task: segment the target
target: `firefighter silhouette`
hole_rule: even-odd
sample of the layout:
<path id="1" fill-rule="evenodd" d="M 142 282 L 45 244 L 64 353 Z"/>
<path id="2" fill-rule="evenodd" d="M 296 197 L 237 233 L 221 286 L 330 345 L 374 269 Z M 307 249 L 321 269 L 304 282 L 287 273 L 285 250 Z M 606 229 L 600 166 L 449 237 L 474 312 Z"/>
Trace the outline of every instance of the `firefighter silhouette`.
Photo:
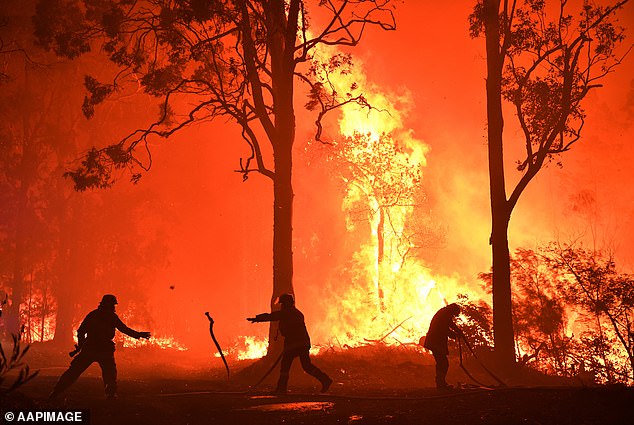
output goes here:
<path id="1" fill-rule="evenodd" d="M 262 322 L 279 321 L 279 328 L 280 332 L 284 338 L 284 348 L 281 357 L 281 365 L 280 374 L 276 389 L 276 393 L 286 393 L 289 377 L 289 373 L 293 360 L 298 357 L 305 372 L 319 380 L 322 386 L 320 392 L 326 392 L 332 383 L 332 379 L 318 368 L 312 364 L 309 355 L 309 350 L 311 345 L 309 335 L 306 328 L 304 320 L 304 315 L 295 306 L 294 297 L 290 294 L 284 294 L 279 297 L 278 302 L 281 306 L 281 309 L 270 313 L 259 314 L 252 318 L 247 318 L 251 323 Z"/>
<path id="2" fill-rule="evenodd" d="M 116 329 L 127 335 L 137 339 L 141 338 L 150 339 L 150 332 L 138 332 L 126 326 L 114 311 L 118 299 L 113 295 L 108 294 L 103 296 L 98 308 L 92 311 L 85 317 L 77 331 L 78 344 L 75 351 L 68 353 L 74 357 L 68 369 L 62 374 L 50 395 L 49 399 L 54 399 L 74 383 L 79 377 L 93 362 L 97 362 L 101 368 L 106 397 L 112 399 L 116 398 L 117 382 L 116 383 L 117 373 L 114 355 L 115 349 L 114 339 Z"/>
<path id="3" fill-rule="evenodd" d="M 446 383 L 446 376 L 449 368 L 448 353 L 448 338 L 454 339 L 463 334 L 462 332 L 454 322 L 454 318 L 458 316 L 460 312 L 460 305 L 453 303 L 438 310 L 431 320 L 428 332 L 425 338 L 424 347 L 430 350 L 434 357 L 436 364 L 436 375 L 435 380 L 437 389 L 449 389 L 452 387 Z"/>

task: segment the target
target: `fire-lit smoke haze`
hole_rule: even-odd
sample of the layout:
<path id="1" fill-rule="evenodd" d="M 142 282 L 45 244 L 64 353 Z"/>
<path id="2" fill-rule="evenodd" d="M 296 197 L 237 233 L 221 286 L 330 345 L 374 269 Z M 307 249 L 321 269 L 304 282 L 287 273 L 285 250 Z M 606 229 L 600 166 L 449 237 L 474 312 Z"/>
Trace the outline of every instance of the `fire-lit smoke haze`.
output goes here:
<path id="1" fill-rule="evenodd" d="M 429 208 L 424 187 L 424 173 L 430 146 L 417 138 L 413 130 L 404 125 L 413 107 L 411 94 L 406 87 L 386 90 L 368 81 L 364 61 L 356 59 L 352 68 L 331 72 L 324 79 L 332 90 L 339 93 L 360 89 L 369 105 L 349 104 L 343 107 L 337 123 L 324 132 L 333 135 L 324 147 L 317 143 L 310 143 L 306 150 L 313 166 L 320 165 L 330 169 L 330 177 L 340 181 L 341 207 L 347 231 L 341 236 L 347 243 L 350 252 L 339 256 L 339 263 L 323 279 L 322 290 L 316 295 L 321 305 L 313 331 L 316 340 L 335 346 L 352 346 L 369 341 L 383 340 L 389 343 L 414 343 L 426 330 L 426 326 L 434 312 L 459 294 L 484 295 L 477 285 L 469 285 L 455 273 L 450 276 L 437 276 L 424 260 L 426 251 L 439 250 L 445 229 Z M 316 56 L 317 61 L 323 61 L 337 53 L 328 51 Z"/>
<path id="2" fill-rule="evenodd" d="M 390 264 L 385 311 L 377 310 L 375 286 L 376 222 L 350 226 L 349 197 L 351 193 L 326 160 L 330 147 L 314 141 L 314 115 L 303 109 L 308 86 L 296 85 L 297 130 L 294 163 L 294 283 L 298 306 L 304 313 L 314 344 L 347 344 L 381 337 L 404 320 L 401 331 L 393 333 L 402 343 L 416 341 L 425 331 L 433 312 L 462 293 L 474 297 L 487 297 L 476 274 L 490 270 L 490 216 L 487 155 L 484 39 L 470 39 L 467 19 L 473 8 L 473 1 L 427 2 L 410 0 L 398 5 L 396 32 L 367 32 L 364 42 L 351 51 L 355 68 L 341 86 L 356 83 L 372 105 L 387 112 L 348 107 L 327 128 L 328 138 L 343 142 L 346 135 L 390 133 L 402 145 L 407 157 L 420 168 L 421 206 L 400 209 L 400 230 L 420 214 L 443 236 L 438 243 L 421 247 L 402 270 Z M 272 182 L 253 172 L 245 183 L 237 171 L 239 158 L 248 154 L 235 125 L 218 121 L 196 125 L 170 139 L 152 142 L 153 168 L 134 187 L 125 181 L 102 193 L 103 213 L 92 225 L 135 229 L 148 257 L 120 255 L 115 267 L 136 268 L 139 286 L 103 275 L 99 289 L 81 288 L 81 308 L 76 321 L 96 305 L 103 292 L 115 293 L 120 299 L 119 311 L 131 327 L 150 328 L 160 341 L 199 352 L 213 349 L 207 330 L 206 310 L 214 317 L 219 341 L 240 351 L 263 352 L 267 328 L 245 322 L 247 316 L 269 310 L 272 284 Z M 562 157 L 563 168 L 552 164 L 538 175 L 518 204 L 510 223 L 510 249 L 554 241 L 576 240 L 614 250 L 619 265 L 627 271 L 634 267 L 634 191 L 632 186 L 634 95 L 634 58 L 630 57 L 589 96 L 583 139 Z M 109 104 L 97 108 L 95 120 L 83 124 L 86 142 L 106 144 L 100 129 L 106 126 L 115 138 L 143 125 L 156 108 L 131 99 L 100 117 Z M 512 183 L 518 178 L 514 166 L 522 139 L 507 115 L 507 178 Z M 621 16 L 631 41 L 634 36 L 634 6 L 628 4 Z M 79 106 L 83 95 L 80 79 L 72 87 Z M 97 196 L 92 193 L 77 193 L 74 198 Z"/>

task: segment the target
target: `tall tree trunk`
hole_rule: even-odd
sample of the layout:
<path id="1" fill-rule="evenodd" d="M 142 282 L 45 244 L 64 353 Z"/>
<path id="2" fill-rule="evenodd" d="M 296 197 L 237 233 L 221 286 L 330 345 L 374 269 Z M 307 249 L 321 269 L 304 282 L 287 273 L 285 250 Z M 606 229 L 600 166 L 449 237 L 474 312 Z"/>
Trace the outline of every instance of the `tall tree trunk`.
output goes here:
<path id="1" fill-rule="evenodd" d="M 295 119 L 292 102 L 292 89 L 293 81 L 291 75 L 284 95 L 281 95 L 276 106 L 276 121 L 277 139 L 274 144 L 274 162 L 275 166 L 274 187 L 274 210 L 273 219 L 274 223 L 273 246 L 273 288 L 272 301 L 282 293 L 293 293 L 293 261 L 292 238 L 293 201 L 294 195 L 292 185 L 292 151 L 295 134 Z"/>
<path id="2" fill-rule="evenodd" d="M 492 239 L 493 271 L 493 316 L 494 338 L 495 351 L 499 361 L 504 365 L 509 365 L 515 362 L 514 337 L 512 318 L 511 287 L 510 282 L 510 259 L 507 234 L 508 230 L 508 216 L 500 213 L 493 212 L 494 220 Z"/>
<path id="3" fill-rule="evenodd" d="M 58 292 L 57 301 L 58 301 L 53 342 L 62 346 L 72 346 L 73 340 L 73 328 L 74 310 L 72 301 Z"/>
<path id="4" fill-rule="evenodd" d="M 34 341 L 33 320 L 33 314 L 32 310 L 33 298 L 33 273 L 31 272 L 29 279 L 28 292 L 26 300 L 26 306 L 25 310 L 26 320 L 24 332 L 22 336 L 24 341 L 30 344 Z"/>
<path id="5" fill-rule="evenodd" d="M 292 215 L 293 209 L 292 168 L 292 154 L 295 134 L 294 95 L 294 64 L 295 41 L 297 29 L 297 1 L 293 0 L 289 6 L 289 20 L 287 21 L 286 3 L 282 0 L 271 0 L 266 7 L 268 32 L 267 33 L 271 64 L 274 123 L 275 133 L 272 140 L 275 170 L 274 184 L 273 275 L 273 291 L 271 299 L 271 310 L 280 308 L 273 303 L 283 293 L 293 293 Z M 272 322 L 269 332 L 269 355 L 281 351 L 281 339 L 275 340 L 279 328 L 276 322 Z"/>
<path id="6" fill-rule="evenodd" d="M 41 319 L 40 327 L 41 329 L 40 342 L 43 342 L 45 337 L 46 317 L 48 313 L 49 308 L 48 301 L 48 285 L 45 280 L 44 286 L 42 290 L 43 295 Z"/>
<path id="7" fill-rule="evenodd" d="M 73 342 L 73 326 L 74 312 L 73 291 L 71 288 L 74 282 L 72 279 L 68 279 L 73 273 L 65 273 L 60 276 L 60 280 L 54 292 L 57 302 L 57 308 L 55 318 L 55 326 L 53 342 L 62 346 L 72 346 Z M 76 264 L 71 262 L 68 264 Z"/>
<path id="8" fill-rule="evenodd" d="M 25 283 L 24 279 L 25 267 L 25 257 L 27 253 L 27 225 L 27 208 L 29 208 L 29 189 L 34 176 L 30 175 L 31 163 L 34 159 L 32 153 L 31 126 L 29 121 L 30 115 L 24 111 L 22 118 L 22 135 L 15 135 L 22 140 L 22 150 L 18 172 L 17 203 L 15 213 L 15 225 L 14 240 L 15 244 L 12 283 L 12 296 L 11 305 L 8 309 L 5 320 L 5 328 L 8 333 L 15 335 L 20 333 L 22 324 L 20 314 L 20 307 L 25 294 Z M 25 61 L 24 70 L 23 93 L 29 93 L 29 75 L 28 66 Z"/>
<path id="9" fill-rule="evenodd" d="M 377 260 L 377 275 L 376 279 L 377 293 L 380 311 L 383 312 L 385 309 L 384 294 L 382 286 L 382 278 L 384 274 L 385 260 L 385 214 L 384 207 L 380 206 L 378 209 L 379 219 L 377 227 L 377 243 L 378 247 Z"/>
<path id="10" fill-rule="evenodd" d="M 274 207 L 273 220 L 274 224 L 273 235 L 273 290 L 271 300 L 271 310 L 276 310 L 280 307 L 275 304 L 277 298 L 284 293 L 293 293 L 292 215 L 293 206 L 292 171 L 292 147 L 294 135 L 294 124 L 291 129 L 287 127 L 285 136 L 281 136 L 275 147 Z M 281 351 L 281 344 L 275 344 L 278 331 L 277 322 L 272 322 L 269 332 L 269 354 Z"/>
<path id="11" fill-rule="evenodd" d="M 508 241 L 508 226 L 511 212 L 506 197 L 503 148 L 503 129 L 502 100 L 501 91 L 504 56 L 500 46 L 500 22 L 499 18 L 500 0 L 484 0 L 487 64 L 487 78 L 486 82 L 487 102 L 488 146 L 492 224 L 491 244 L 492 248 L 493 322 L 495 351 L 500 362 L 506 365 L 512 364 L 515 360 L 511 297 L 510 272 L 510 259 Z"/>
<path id="12" fill-rule="evenodd" d="M 25 216 L 27 205 L 26 180 L 20 183 L 24 186 L 18 190 L 18 204 L 16 210 L 16 219 L 15 223 L 16 227 L 14 235 L 15 244 L 13 264 L 13 274 L 11 284 L 12 294 L 10 298 L 11 305 L 7 308 L 4 318 L 6 332 L 10 334 L 17 335 L 20 333 L 22 322 L 21 323 L 20 309 L 25 293 L 24 269 L 26 246 Z"/>
<path id="13" fill-rule="evenodd" d="M 53 340 L 56 345 L 73 346 L 73 322 L 75 311 L 76 288 L 80 287 L 82 280 L 77 265 L 85 261 L 82 254 L 77 237 L 79 232 L 77 228 L 78 224 L 74 217 L 79 209 L 76 198 L 72 195 L 65 200 L 68 207 L 62 217 L 62 227 L 60 233 L 58 264 L 58 278 L 52 290 L 57 302 L 54 336 Z"/>

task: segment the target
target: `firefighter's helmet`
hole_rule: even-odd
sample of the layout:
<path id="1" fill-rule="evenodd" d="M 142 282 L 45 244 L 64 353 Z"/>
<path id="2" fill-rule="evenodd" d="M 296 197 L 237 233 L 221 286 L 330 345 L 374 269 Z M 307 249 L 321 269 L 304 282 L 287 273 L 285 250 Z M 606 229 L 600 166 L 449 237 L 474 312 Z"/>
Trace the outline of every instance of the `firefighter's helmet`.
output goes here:
<path id="1" fill-rule="evenodd" d="M 283 305 L 293 305 L 294 303 L 294 299 L 292 294 L 289 294 L 287 293 L 280 296 L 279 295 L 278 302 L 276 303 Z"/>
<path id="2" fill-rule="evenodd" d="M 100 304 L 102 305 L 106 305 L 113 306 L 117 304 L 118 304 L 117 300 L 115 296 L 111 294 L 107 294 L 103 296 L 101 301 Z"/>

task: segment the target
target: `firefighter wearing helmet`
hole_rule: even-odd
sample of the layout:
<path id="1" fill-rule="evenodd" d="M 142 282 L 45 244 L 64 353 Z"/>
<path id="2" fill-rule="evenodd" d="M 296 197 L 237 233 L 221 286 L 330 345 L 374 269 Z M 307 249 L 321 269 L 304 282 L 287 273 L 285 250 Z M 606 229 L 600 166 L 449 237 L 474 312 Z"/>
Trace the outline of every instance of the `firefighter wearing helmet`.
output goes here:
<path id="1" fill-rule="evenodd" d="M 150 338 L 150 332 L 138 332 L 125 325 L 115 312 L 115 307 L 118 303 L 115 295 L 107 294 L 102 297 L 97 309 L 93 310 L 85 317 L 77 331 L 77 343 L 76 350 L 69 354 L 74 357 L 69 367 L 60 377 L 49 398 L 54 399 L 75 382 L 79 377 L 93 362 L 97 362 L 101 367 L 106 395 L 108 399 L 116 398 L 117 381 L 116 383 L 117 372 L 114 355 L 115 347 L 113 339 L 117 330 L 135 339 L 144 338 Z"/>
<path id="2" fill-rule="evenodd" d="M 452 386 L 447 384 L 446 379 L 449 367 L 448 354 L 448 338 L 456 339 L 464 334 L 454 322 L 454 320 L 460 313 L 461 309 L 458 304 L 452 303 L 440 309 L 433 317 L 430 323 L 429 329 L 425 338 L 424 347 L 432 352 L 436 363 L 436 375 L 435 379 L 437 389 L 442 390 L 452 389 Z"/>
<path id="3" fill-rule="evenodd" d="M 306 328 L 303 314 L 295 306 L 294 297 L 290 294 L 283 294 L 278 299 L 277 303 L 281 306 L 280 310 L 275 311 L 268 313 L 259 314 L 251 318 L 246 319 L 252 323 L 278 321 L 279 323 L 279 330 L 284 338 L 284 348 L 281 359 L 281 364 L 280 375 L 276 389 L 276 393 L 286 393 L 289 377 L 289 373 L 292 363 L 296 357 L 299 357 L 302 366 L 305 372 L 319 380 L 321 384 L 321 392 L 326 392 L 332 383 L 332 379 L 313 364 L 310 359 L 309 350 L 311 345 L 309 335 Z"/>

